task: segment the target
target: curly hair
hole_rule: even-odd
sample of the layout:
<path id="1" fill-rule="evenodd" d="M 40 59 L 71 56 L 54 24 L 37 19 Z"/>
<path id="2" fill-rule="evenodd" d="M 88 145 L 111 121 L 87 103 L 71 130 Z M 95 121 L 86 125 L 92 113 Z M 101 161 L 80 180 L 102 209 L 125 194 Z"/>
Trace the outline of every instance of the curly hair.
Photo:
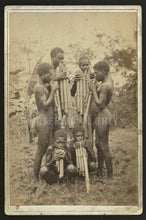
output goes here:
<path id="1" fill-rule="evenodd" d="M 64 129 L 60 129 L 56 130 L 56 131 L 54 135 L 54 137 L 55 139 L 59 137 L 64 137 L 66 140 L 67 136 L 67 131 Z"/>
<path id="2" fill-rule="evenodd" d="M 79 59 L 79 65 L 82 61 L 83 60 L 88 60 L 90 64 L 90 61 L 88 57 L 86 56 L 81 56 Z"/>
<path id="3" fill-rule="evenodd" d="M 83 132 L 84 135 L 84 129 L 82 125 L 83 124 L 76 124 L 73 129 L 73 136 L 75 137 L 77 132 Z"/>
<path id="4" fill-rule="evenodd" d="M 105 71 L 107 74 L 109 72 L 110 68 L 109 64 L 104 61 L 100 61 L 96 63 L 93 68 L 101 71 Z"/>
<path id="5" fill-rule="evenodd" d="M 61 48 L 57 47 L 55 48 L 53 48 L 50 53 L 51 58 L 53 58 L 59 53 L 63 53 L 64 55 L 64 52 Z"/>
<path id="6" fill-rule="evenodd" d="M 52 68 L 50 64 L 48 63 L 40 63 L 37 68 L 37 74 L 40 76 L 50 72 L 50 68 Z"/>

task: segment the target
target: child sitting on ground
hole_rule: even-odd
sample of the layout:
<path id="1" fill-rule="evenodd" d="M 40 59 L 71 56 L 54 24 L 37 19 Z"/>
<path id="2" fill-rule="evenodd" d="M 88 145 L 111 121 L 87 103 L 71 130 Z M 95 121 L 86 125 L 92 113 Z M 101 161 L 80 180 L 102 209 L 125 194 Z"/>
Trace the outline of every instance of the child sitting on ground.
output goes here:
<path id="1" fill-rule="evenodd" d="M 80 147 L 80 142 L 82 145 L 86 150 L 87 151 L 88 163 L 89 172 L 95 171 L 96 167 L 96 158 L 95 154 L 93 150 L 92 143 L 90 140 L 91 139 L 86 139 L 84 134 L 84 130 L 81 124 L 77 125 L 76 124 L 73 130 L 73 134 L 74 140 L 71 145 L 70 148 L 71 155 L 74 166 L 77 166 L 77 161 L 75 149 Z"/>
<path id="2" fill-rule="evenodd" d="M 55 139 L 54 146 L 49 146 L 46 153 L 46 161 L 45 166 L 42 167 L 40 171 L 40 179 L 42 179 L 46 181 L 50 185 L 57 182 L 59 178 L 58 162 L 63 159 L 63 168 L 62 172 L 69 177 L 74 176 L 78 173 L 77 172 L 76 168 L 73 164 L 72 158 L 70 153 L 70 149 L 67 145 L 67 134 L 65 129 L 60 129 L 55 132 Z M 62 169 L 61 166 L 60 169 Z M 60 177 L 63 178 L 63 176 Z"/>

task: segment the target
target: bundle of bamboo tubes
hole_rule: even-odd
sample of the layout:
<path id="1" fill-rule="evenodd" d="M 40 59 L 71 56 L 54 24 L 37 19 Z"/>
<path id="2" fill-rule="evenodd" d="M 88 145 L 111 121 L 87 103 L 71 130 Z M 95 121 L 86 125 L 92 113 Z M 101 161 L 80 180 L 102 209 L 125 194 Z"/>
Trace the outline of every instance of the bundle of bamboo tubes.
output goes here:
<path id="1" fill-rule="evenodd" d="M 61 106 L 59 94 L 59 90 L 58 89 L 54 95 L 55 104 L 57 108 L 58 118 L 59 121 L 62 122 L 62 115 Z"/>
<path id="2" fill-rule="evenodd" d="M 70 92 L 70 86 L 69 79 L 67 78 L 60 81 L 59 95 L 60 99 L 62 116 L 63 118 L 66 117 L 68 126 L 70 128 L 74 127 L 72 125 L 73 111 L 72 100 Z M 61 73 L 66 72 L 66 68 L 63 62 L 60 62 L 59 67 L 59 72 Z"/>
<path id="3" fill-rule="evenodd" d="M 88 195 L 90 192 L 90 183 L 89 178 L 88 163 L 88 157 L 87 152 L 82 142 L 79 142 L 76 144 L 80 146 L 78 147 L 75 146 L 76 158 L 76 165 L 79 175 L 84 177 L 85 175 L 86 188 Z"/>
<path id="4" fill-rule="evenodd" d="M 89 94 L 88 84 L 89 82 L 89 76 L 88 72 L 84 72 L 86 73 L 82 73 L 81 78 L 77 83 L 76 99 L 76 103 L 77 111 L 81 116 L 83 116 L 86 108 L 88 98 Z"/>

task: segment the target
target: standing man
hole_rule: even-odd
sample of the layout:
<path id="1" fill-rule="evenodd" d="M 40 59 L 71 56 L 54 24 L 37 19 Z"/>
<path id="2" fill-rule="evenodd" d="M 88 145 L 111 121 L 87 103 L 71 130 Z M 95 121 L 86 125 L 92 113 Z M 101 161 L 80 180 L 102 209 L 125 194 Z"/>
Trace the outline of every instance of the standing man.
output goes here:
<path id="1" fill-rule="evenodd" d="M 53 80 L 58 81 L 65 79 L 66 79 L 66 74 L 67 76 L 66 72 L 59 73 L 57 72 L 57 68 L 58 68 L 60 63 L 64 61 L 64 52 L 61 48 L 57 47 L 55 48 L 53 48 L 50 53 L 51 58 L 51 62 L 54 72 Z"/>
<path id="2" fill-rule="evenodd" d="M 101 177 L 103 174 L 103 168 L 104 160 L 106 165 L 108 177 L 112 177 L 113 173 L 112 157 L 111 154 L 109 146 L 109 131 L 113 118 L 107 107 L 111 99 L 113 92 L 113 87 L 108 77 L 108 75 L 110 68 L 108 64 L 104 61 L 99 61 L 94 65 L 95 83 L 91 82 L 90 81 L 89 88 L 92 93 L 92 98 L 90 107 L 89 112 L 90 112 L 92 125 L 92 129 L 95 129 L 96 142 L 96 146 L 98 151 L 98 173 Z M 101 82 L 100 86 L 99 82 Z"/>
<path id="3" fill-rule="evenodd" d="M 34 162 L 34 173 L 36 180 L 39 180 L 39 174 L 42 158 L 46 151 L 48 146 L 52 145 L 53 141 L 54 123 L 54 95 L 55 91 L 59 88 L 58 83 L 54 81 L 52 82 L 51 83 L 52 67 L 50 64 L 46 63 L 40 63 L 37 69 L 37 73 L 39 76 L 39 81 L 37 85 L 35 86 L 34 91 L 35 99 L 38 111 L 38 116 L 36 119 L 36 128 L 38 135 L 38 146 Z"/>

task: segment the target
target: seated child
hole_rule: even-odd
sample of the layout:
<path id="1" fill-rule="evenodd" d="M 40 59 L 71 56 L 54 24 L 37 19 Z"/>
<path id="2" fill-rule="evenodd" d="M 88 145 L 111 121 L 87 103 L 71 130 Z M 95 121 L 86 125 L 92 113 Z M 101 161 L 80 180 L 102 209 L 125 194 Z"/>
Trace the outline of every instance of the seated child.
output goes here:
<path id="1" fill-rule="evenodd" d="M 83 125 L 76 125 L 73 130 L 73 133 L 74 141 L 73 141 L 71 146 L 70 147 L 71 154 L 72 156 L 73 163 L 76 167 L 76 156 L 75 149 L 79 147 L 79 143 L 82 142 L 87 152 L 88 158 L 88 164 L 89 172 L 95 171 L 96 167 L 96 159 L 95 154 L 92 147 L 92 142 L 88 139 L 86 139 L 84 134 L 84 130 L 82 126 Z"/>
<path id="2" fill-rule="evenodd" d="M 40 171 L 40 178 L 46 181 L 50 185 L 57 182 L 59 177 L 59 173 L 57 167 L 57 162 L 55 161 L 61 161 L 59 160 L 63 159 L 64 169 L 64 173 L 70 177 L 71 176 L 73 176 L 77 174 L 77 171 L 72 161 L 69 147 L 67 147 L 67 134 L 65 129 L 60 129 L 55 132 L 55 139 L 54 146 L 49 146 L 46 153 L 46 162 L 45 166 L 42 167 Z"/>

